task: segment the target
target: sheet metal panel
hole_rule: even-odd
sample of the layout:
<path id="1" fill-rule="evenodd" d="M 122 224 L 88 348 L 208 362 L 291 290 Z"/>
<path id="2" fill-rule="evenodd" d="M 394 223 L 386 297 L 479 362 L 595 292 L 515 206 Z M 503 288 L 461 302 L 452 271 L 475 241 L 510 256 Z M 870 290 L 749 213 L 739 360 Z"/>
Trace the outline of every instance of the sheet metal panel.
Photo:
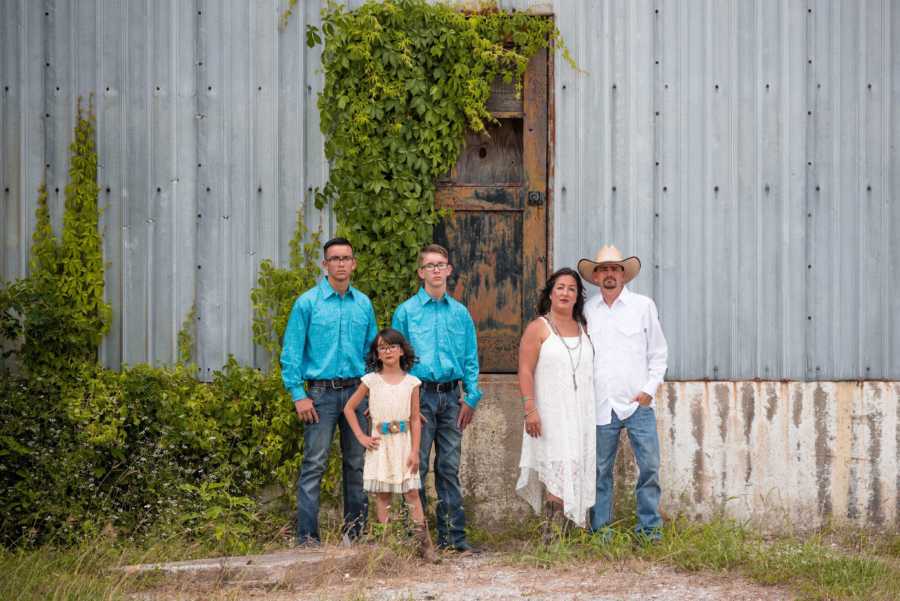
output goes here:
<path id="1" fill-rule="evenodd" d="M 501 6 L 551 12 L 582 71 L 573 71 L 557 54 L 555 72 L 555 175 L 552 184 L 554 266 L 571 265 L 606 241 L 642 258 L 644 269 L 633 288 L 655 297 L 671 347 L 669 378 L 900 378 L 900 307 L 896 282 L 900 280 L 897 192 L 900 187 L 900 64 L 894 42 L 900 29 L 900 8 L 889 0 L 863 2 L 611 0 L 601 2 L 509 0 Z M 38 184 L 46 167 L 54 220 L 59 224 L 76 97 L 95 92 L 108 292 L 114 311 L 112 330 L 101 351 L 106 364 L 173 361 L 178 330 L 193 301 L 198 304 L 197 359 L 204 373 L 221 366 L 230 352 L 243 362 L 265 364 L 250 342 L 250 296 L 259 260 L 271 257 L 284 266 L 298 208 L 309 226 L 331 236 L 335 227 L 332 212 L 313 210 L 309 192 L 328 178 L 315 99 L 322 84 L 319 51 L 305 48 L 305 24 L 319 22 L 320 2 L 300 2 L 285 30 L 277 29 L 284 2 L 269 0 L 130 2 L 91 0 L 82 3 L 3 1 L 2 83 L 16 82 L 0 101 L 4 198 L 0 267 L 6 280 L 25 274 Z"/>
<path id="2" fill-rule="evenodd" d="M 2 72 L 0 79 L 0 196 L 0 230 L 3 236 L 3 242 L 0 246 L 0 266 L 5 274 L 19 271 L 23 255 L 20 251 L 20 236 L 22 206 L 15 200 L 22 191 L 21 171 L 22 161 L 20 142 L 22 138 L 20 114 L 22 101 L 26 91 L 19 86 L 24 78 L 20 74 L 21 62 L 19 48 L 21 43 L 19 37 L 25 29 L 25 16 L 22 3 L 0 3 L 0 45 Z"/>
<path id="3" fill-rule="evenodd" d="M 900 7 L 896 2 L 888 5 L 889 16 L 884 20 L 891 23 L 889 35 L 884 35 L 885 53 L 889 58 L 883 83 L 887 99 L 884 109 L 888 112 L 884 125 L 884 131 L 889 137 L 886 161 L 887 168 L 882 171 L 880 179 L 884 182 L 885 190 L 884 198 L 889 216 L 885 221 L 889 232 L 884 241 L 887 254 L 885 260 L 886 282 L 892 282 L 893 286 L 886 286 L 885 294 L 887 298 L 884 308 L 883 323 L 889 339 L 886 357 L 885 377 L 894 377 L 898 369 L 896 365 L 900 352 L 900 296 L 897 292 L 897 282 L 900 282 L 900 238 L 897 234 L 900 230 L 900 118 L 897 114 L 897 108 L 900 104 L 900 42 L 897 34 L 900 30 Z M 900 483 L 900 473 L 898 473 L 898 483 Z"/>
<path id="4" fill-rule="evenodd" d="M 98 179 L 101 190 L 99 202 L 103 209 L 102 217 L 104 253 L 107 263 L 105 274 L 105 298 L 113 306 L 110 332 L 101 345 L 101 356 L 106 365 L 118 365 L 125 360 L 123 355 L 126 319 L 131 316 L 131 306 L 125 304 L 125 276 L 131 265 L 125 262 L 126 223 L 128 192 L 126 152 L 127 131 L 126 88 L 126 65 L 129 34 L 128 30 L 127 5 L 119 2 L 104 2 L 100 9 L 98 39 L 100 47 L 95 105 L 97 112 Z"/>

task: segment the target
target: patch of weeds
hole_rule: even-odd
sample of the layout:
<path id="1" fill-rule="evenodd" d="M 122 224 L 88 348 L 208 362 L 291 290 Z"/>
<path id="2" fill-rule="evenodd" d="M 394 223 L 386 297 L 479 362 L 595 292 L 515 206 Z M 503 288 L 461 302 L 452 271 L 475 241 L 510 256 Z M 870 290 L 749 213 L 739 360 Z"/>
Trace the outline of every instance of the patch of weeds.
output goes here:
<path id="1" fill-rule="evenodd" d="M 892 569 L 881 561 L 863 556 L 849 556 L 829 549 L 814 541 L 780 541 L 770 545 L 760 546 L 746 564 L 746 573 L 755 580 L 764 584 L 790 584 L 801 592 L 806 599 L 824 600 L 831 599 L 852 599 L 867 600 L 900 598 L 900 572 Z"/>
<path id="2" fill-rule="evenodd" d="M 897 540 L 887 535 L 866 541 L 859 546 L 867 552 L 851 555 L 840 549 L 824 545 L 818 536 L 799 539 L 794 537 L 768 540 L 738 522 L 721 517 L 705 523 L 695 523 L 682 518 L 666 523 L 661 541 L 650 543 L 641 540 L 620 522 L 607 530 L 592 535 L 581 529 L 559 534 L 549 543 L 542 543 L 540 534 L 532 533 L 529 538 L 520 541 L 518 549 L 512 550 L 508 558 L 512 563 L 548 568 L 600 560 L 622 562 L 632 559 L 653 561 L 688 571 L 729 572 L 739 574 L 764 585 L 789 585 L 804 599 L 822 601 L 834 599 L 877 600 L 900 599 L 900 570 L 885 561 L 867 554 L 877 550 L 887 556 Z"/>
<path id="3" fill-rule="evenodd" d="M 90 541 L 77 548 L 67 549 L 55 549 L 47 547 L 35 550 L 0 551 L 0 600 L 39 601 L 62 599 L 73 601 L 124 600 L 127 577 L 123 574 L 109 572 L 106 568 L 111 565 L 118 565 L 120 554 L 113 548 L 102 543 Z"/>
<path id="4" fill-rule="evenodd" d="M 854 553 L 860 553 L 892 559 L 900 559 L 900 533 L 849 526 L 826 525 L 818 534 L 823 543 Z"/>
<path id="5" fill-rule="evenodd" d="M 695 523 L 679 518 L 667 524 L 660 541 L 643 549 L 642 554 L 649 558 L 664 562 L 689 571 L 707 570 L 712 571 L 721 571 L 734 569 L 745 563 L 752 552 L 760 543 L 760 539 L 744 528 L 734 522 L 724 519 L 718 519 L 705 523 Z"/>

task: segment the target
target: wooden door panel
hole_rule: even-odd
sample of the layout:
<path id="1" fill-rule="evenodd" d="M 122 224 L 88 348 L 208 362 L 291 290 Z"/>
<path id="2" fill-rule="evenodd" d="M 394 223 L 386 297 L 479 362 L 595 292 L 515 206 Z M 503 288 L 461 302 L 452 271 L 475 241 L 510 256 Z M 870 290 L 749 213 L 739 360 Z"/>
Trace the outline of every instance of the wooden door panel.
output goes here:
<path id="1" fill-rule="evenodd" d="M 448 285 L 454 297 L 467 306 L 476 324 L 478 335 L 479 358 L 481 370 L 488 373 L 506 372 L 517 363 L 517 350 L 523 320 L 522 261 L 522 227 L 523 215 L 522 211 L 462 211 L 456 213 L 453 219 L 445 221 L 436 228 L 435 238 L 452 250 L 454 264 L 465 267 L 452 274 Z"/>
<path id="2" fill-rule="evenodd" d="M 512 86 L 496 82 L 488 107 L 499 120 L 482 134 L 469 133 L 461 156 L 448 175 L 437 183 L 436 202 L 439 207 L 452 209 L 452 213 L 435 228 L 434 240 L 450 249 L 454 270 L 448 285 L 450 293 L 468 307 L 476 324 L 481 372 L 487 373 L 514 373 L 517 369 L 518 344 L 524 325 L 534 317 L 540 289 L 547 275 L 547 251 L 548 97 L 548 54 L 544 50 L 531 59 L 525 75 L 523 97 L 518 99 L 511 95 Z"/>

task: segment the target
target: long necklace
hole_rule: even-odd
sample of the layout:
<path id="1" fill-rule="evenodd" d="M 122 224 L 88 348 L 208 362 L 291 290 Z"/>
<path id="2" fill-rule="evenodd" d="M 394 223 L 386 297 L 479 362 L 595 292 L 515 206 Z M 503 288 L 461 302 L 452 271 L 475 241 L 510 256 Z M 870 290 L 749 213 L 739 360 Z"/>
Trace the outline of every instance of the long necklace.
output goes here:
<path id="1" fill-rule="evenodd" d="M 578 339 L 574 346 L 570 347 L 561 334 L 549 314 L 547 320 L 553 332 L 560 340 L 566 349 L 572 371 L 572 375 L 573 387 L 576 392 L 578 388 L 576 376 L 576 369 L 580 364 L 582 356 L 582 347 L 581 326 L 578 324 Z M 573 357 L 573 352 L 577 350 L 578 352 L 577 362 Z"/>

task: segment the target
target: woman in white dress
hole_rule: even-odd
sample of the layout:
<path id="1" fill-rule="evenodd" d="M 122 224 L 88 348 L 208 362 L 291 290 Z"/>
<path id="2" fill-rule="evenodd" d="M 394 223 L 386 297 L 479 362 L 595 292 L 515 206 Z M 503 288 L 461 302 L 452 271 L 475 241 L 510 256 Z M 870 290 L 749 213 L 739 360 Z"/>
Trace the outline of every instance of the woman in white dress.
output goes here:
<path id="1" fill-rule="evenodd" d="M 551 275 L 541 294 L 538 310 L 540 316 L 527 326 L 520 343 L 518 378 L 524 405 L 525 423 L 516 492 L 540 515 L 543 500 L 549 524 L 554 522 L 560 513 L 580 527 L 586 527 L 587 512 L 595 503 L 596 425 L 593 380 L 593 347 L 586 333 L 583 310 L 585 299 L 583 284 L 576 271 L 564 267 Z"/>

